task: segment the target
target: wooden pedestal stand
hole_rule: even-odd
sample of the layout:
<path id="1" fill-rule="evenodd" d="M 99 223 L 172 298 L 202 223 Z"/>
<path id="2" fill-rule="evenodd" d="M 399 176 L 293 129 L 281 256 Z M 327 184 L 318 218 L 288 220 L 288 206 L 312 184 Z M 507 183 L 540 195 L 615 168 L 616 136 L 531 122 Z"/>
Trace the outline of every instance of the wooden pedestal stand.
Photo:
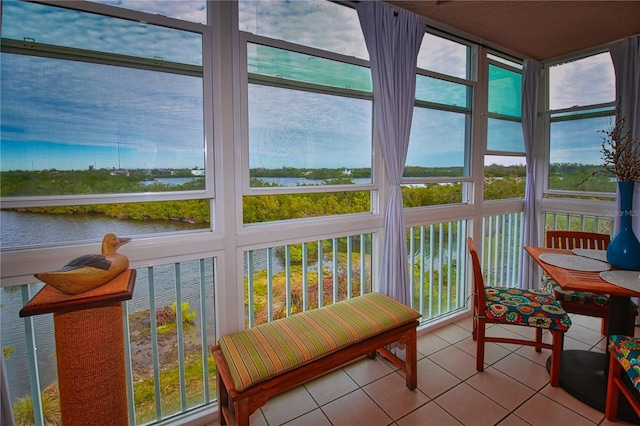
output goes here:
<path id="1" fill-rule="evenodd" d="M 123 307 L 122 302 L 132 298 L 136 271 L 129 269 L 107 283 L 95 289 L 76 295 L 67 294 L 47 285 L 21 309 L 19 315 L 23 317 L 53 312 L 56 343 L 56 349 L 62 425 L 106 425 L 111 426 L 128 425 L 128 415 L 124 347 Z"/>

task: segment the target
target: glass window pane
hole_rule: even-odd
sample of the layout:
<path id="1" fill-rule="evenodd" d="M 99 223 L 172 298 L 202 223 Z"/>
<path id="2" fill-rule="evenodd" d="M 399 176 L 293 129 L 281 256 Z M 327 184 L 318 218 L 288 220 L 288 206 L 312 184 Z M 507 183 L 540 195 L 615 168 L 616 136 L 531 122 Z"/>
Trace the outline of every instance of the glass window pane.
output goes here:
<path id="1" fill-rule="evenodd" d="M 551 110 L 613 102 L 615 98 L 615 75 L 611 58 L 608 52 L 577 60 L 549 67 L 549 86 L 550 106 Z"/>
<path id="2" fill-rule="evenodd" d="M 523 153 L 525 152 L 522 125 L 520 122 L 507 120 L 488 118 L 488 123 L 487 150 L 491 151 L 514 152 Z"/>
<path id="3" fill-rule="evenodd" d="M 316 0 L 299 1 L 269 0 L 250 1 L 239 0 L 239 30 L 338 53 L 363 59 L 369 59 L 358 17 L 355 9 L 328 1 Z"/>
<path id="4" fill-rule="evenodd" d="M 430 184 L 420 184 L 402 185 L 401 188 L 404 208 L 423 207 L 450 204 L 458 204 L 462 203 L 462 192 L 463 184 L 459 183 L 434 183 Z"/>
<path id="5" fill-rule="evenodd" d="M 203 199 L 198 200 L 179 200 L 158 202 L 47 207 L 0 211 L 0 246 L 2 250 L 51 246 L 59 246 L 72 243 L 101 241 L 106 233 L 113 232 L 122 237 L 155 236 L 162 233 L 192 231 L 209 229 L 210 217 L 210 201 Z"/>
<path id="6" fill-rule="evenodd" d="M 349 88 L 355 90 L 372 92 L 371 74 L 368 68 L 285 50 L 256 44 L 247 43 L 247 62 L 248 72 L 271 77 L 277 77 L 285 79 L 318 84 L 340 88 Z"/>
<path id="7" fill-rule="evenodd" d="M 3 3 L 2 37 L 16 40 L 31 39 L 38 43 L 95 51 L 111 53 L 149 59 L 161 58 L 166 61 L 202 66 L 202 38 L 199 34 L 143 23 L 32 3 L 11 1 Z"/>
<path id="8" fill-rule="evenodd" d="M 440 104 L 465 108 L 470 108 L 471 104 L 471 87 L 462 84 L 454 83 L 426 76 L 417 75 L 416 82 L 416 99 L 427 102 L 431 102 Z"/>
<path id="9" fill-rule="evenodd" d="M 458 177 L 468 175 L 467 168 L 467 161 L 465 153 L 467 134 L 467 128 L 466 124 L 470 118 L 467 114 L 415 107 L 413 116 L 411 133 L 405 169 L 403 177 Z"/>
<path id="10" fill-rule="evenodd" d="M 489 104 L 488 111 L 490 113 L 520 118 L 521 114 L 521 74 L 490 64 L 489 67 Z"/>
<path id="11" fill-rule="evenodd" d="M 463 79 L 469 79 L 468 64 L 470 47 L 429 33 L 425 33 L 418 56 L 418 67 L 423 69 L 445 74 Z"/>
<path id="12" fill-rule="evenodd" d="M 203 96 L 202 78 L 144 70 L 2 53 L 1 86 L 2 94 L 1 116 L 2 128 L 1 139 L 2 171 L 24 171 L 33 174 L 44 170 L 77 171 L 76 177 L 66 184 L 44 190 L 46 195 L 149 192 L 148 182 L 158 178 L 175 177 L 193 177 L 198 189 L 204 189 L 204 151 Z M 35 185 L 24 185 L 19 195 L 42 195 L 42 188 Z M 166 185 L 163 190 L 171 191 L 185 189 L 179 185 Z M 3 179 L 2 196 L 7 195 L 7 188 Z"/>
<path id="13" fill-rule="evenodd" d="M 288 169 L 299 169 L 309 172 L 315 169 L 342 169 L 347 177 L 352 169 L 367 169 L 370 184 L 372 161 L 372 104 L 370 100 L 253 84 L 249 84 L 249 169 L 282 169 L 283 174 Z M 313 184 L 322 184 L 321 180 Z"/>
<path id="14" fill-rule="evenodd" d="M 613 117 L 593 117 L 589 118 L 559 121 L 553 121 L 554 116 L 550 125 L 550 154 L 549 189 L 575 191 L 615 192 L 615 180 L 603 173 L 599 173 L 584 181 L 593 171 L 600 169 L 603 163 L 601 149 L 603 135 L 600 131 L 608 129 L 613 125 Z"/>
<path id="15" fill-rule="evenodd" d="M 518 198 L 523 198 L 525 195 L 526 177 L 526 160 L 524 156 L 501 156 L 485 155 L 485 161 L 484 174 L 485 178 L 484 183 L 484 200 L 496 200 Z"/>
<path id="16" fill-rule="evenodd" d="M 278 194 L 255 196 L 243 196 L 243 224 L 271 222 L 276 221 L 358 213 L 367 213 L 371 211 L 370 191 L 344 191 L 344 192 L 293 194 Z"/>
<path id="17" fill-rule="evenodd" d="M 178 1 L 172 0 L 157 0 L 151 1 L 129 0 L 90 0 L 95 2 L 149 13 L 156 14 L 188 21 L 205 24 L 206 22 L 206 0 L 182 0 Z"/>

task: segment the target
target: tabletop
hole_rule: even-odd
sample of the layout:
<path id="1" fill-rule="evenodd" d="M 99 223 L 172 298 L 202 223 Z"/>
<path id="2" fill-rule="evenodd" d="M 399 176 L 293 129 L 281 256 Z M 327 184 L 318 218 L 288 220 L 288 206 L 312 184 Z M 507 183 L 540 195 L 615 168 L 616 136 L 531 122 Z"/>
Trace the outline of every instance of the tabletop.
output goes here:
<path id="1" fill-rule="evenodd" d="M 609 294 L 613 296 L 632 297 L 640 297 L 640 292 L 627 289 L 610 283 L 604 280 L 600 277 L 599 272 L 590 272 L 573 270 L 560 267 L 549 264 L 540 259 L 540 255 L 546 253 L 574 255 L 571 250 L 557 249 L 538 247 L 523 247 L 527 252 L 563 289 L 567 290 L 588 291 L 588 292 Z"/>

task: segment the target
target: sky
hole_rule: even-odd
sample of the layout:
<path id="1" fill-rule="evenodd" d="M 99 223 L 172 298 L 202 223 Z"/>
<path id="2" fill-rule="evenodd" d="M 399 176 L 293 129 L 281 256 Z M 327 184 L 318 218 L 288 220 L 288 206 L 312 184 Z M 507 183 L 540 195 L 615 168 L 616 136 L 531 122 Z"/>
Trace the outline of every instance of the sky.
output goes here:
<path id="1" fill-rule="evenodd" d="M 196 77 L 18 55 L 1 54 L 1 170 L 17 170 L 113 168 L 203 168 L 205 159 L 203 127 L 202 80 Z M 251 86 L 249 92 L 249 111 L 250 167 L 345 167 L 371 167 L 371 115 L 370 102 L 299 91 L 284 91 L 266 87 Z M 102 18 L 9 0 L 4 2 L 2 36 L 18 40 L 32 38 L 41 43 L 48 43 L 198 65 L 202 64 L 200 35 L 109 18 L 108 32 L 100 30 Z M 240 29 L 361 58 L 368 59 L 356 13 L 348 8 L 325 2 L 297 1 L 290 2 L 242 1 Z M 611 101 L 613 97 L 613 70 L 608 53 L 583 62 L 564 65 L 551 69 L 551 108 Z M 462 114 L 436 113 L 416 115 L 407 164 L 426 166 L 462 166 Z M 580 130 L 564 124 L 551 130 L 555 144 L 551 161 L 599 163 L 600 134 L 595 131 L 603 124 L 599 122 Z M 465 76 L 466 49 L 456 43 L 428 35 L 423 41 L 418 66 L 462 78 Z M 200 22 L 206 21 L 203 1 L 103 0 L 103 3 Z M 27 14 L 30 9 L 47 11 L 41 15 Z"/>

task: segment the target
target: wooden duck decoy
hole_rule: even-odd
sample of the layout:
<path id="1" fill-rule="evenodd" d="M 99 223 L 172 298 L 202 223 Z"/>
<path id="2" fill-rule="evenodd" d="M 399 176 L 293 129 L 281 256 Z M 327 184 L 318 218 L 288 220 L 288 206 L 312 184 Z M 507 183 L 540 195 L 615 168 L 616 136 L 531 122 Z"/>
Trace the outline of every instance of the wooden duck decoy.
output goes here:
<path id="1" fill-rule="evenodd" d="M 55 288 L 66 293 L 74 295 L 82 293 L 98 287 L 110 281 L 129 267 L 129 259 L 124 255 L 117 253 L 117 249 L 122 245 L 130 241 L 130 238 L 119 238 L 113 233 L 107 233 L 102 240 L 101 254 L 91 254 L 78 257 L 70 261 L 60 269 L 56 271 L 38 273 L 33 276 Z"/>

